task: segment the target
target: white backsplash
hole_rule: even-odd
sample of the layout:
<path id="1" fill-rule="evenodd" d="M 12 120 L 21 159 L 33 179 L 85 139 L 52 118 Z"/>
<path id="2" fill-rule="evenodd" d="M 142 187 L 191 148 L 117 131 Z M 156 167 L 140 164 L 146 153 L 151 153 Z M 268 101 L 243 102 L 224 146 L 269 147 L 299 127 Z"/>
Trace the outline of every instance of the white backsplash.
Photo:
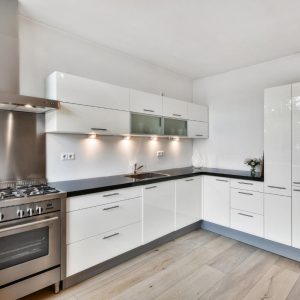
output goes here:
<path id="1" fill-rule="evenodd" d="M 178 141 L 171 141 L 165 138 L 155 141 L 142 137 L 133 137 L 129 140 L 125 140 L 118 136 L 102 136 L 92 139 L 85 135 L 55 134 L 47 134 L 47 178 L 49 182 L 107 176 L 132 172 L 132 165 L 136 162 L 145 166 L 144 170 L 156 170 L 181 167 L 190 166 L 193 148 L 193 142 L 189 139 L 182 139 Z M 68 160 L 62 161 L 60 158 L 60 153 L 75 152 L 75 160 Z M 164 150 L 165 156 L 158 158 L 156 155 L 158 150 Z"/>

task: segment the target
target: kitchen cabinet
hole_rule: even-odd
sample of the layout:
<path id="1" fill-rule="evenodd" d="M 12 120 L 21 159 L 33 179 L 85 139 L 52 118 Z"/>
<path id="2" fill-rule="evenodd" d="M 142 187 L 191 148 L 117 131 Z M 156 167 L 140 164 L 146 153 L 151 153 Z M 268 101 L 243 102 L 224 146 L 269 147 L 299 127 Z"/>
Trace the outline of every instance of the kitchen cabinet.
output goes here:
<path id="1" fill-rule="evenodd" d="M 175 181 L 167 181 L 143 186 L 143 242 L 147 243 L 174 231 L 175 227 Z"/>
<path id="2" fill-rule="evenodd" d="M 291 85 L 285 85 L 283 86 L 266 89 L 264 95 L 264 156 L 265 176 L 264 192 L 274 194 L 289 196 L 291 196 L 291 133 L 291 125 L 292 121 L 291 116 Z"/>
<path id="3" fill-rule="evenodd" d="M 292 222 L 291 215 L 291 197 L 269 194 L 264 194 L 264 218 L 265 234 L 265 238 L 282 244 L 291 245 L 291 226 Z"/>
<path id="4" fill-rule="evenodd" d="M 298 248 L 300 248 L 300 190 L 298 187 L 294 187 L 292 190 L 292 246 Z"/>
<path id="5" fill-rule="evenodd" d="M 131 113 L 131 129 L 130 133 L 132 134 L 141 135 L 161 135 L 163 134 L 162 130 L 163 130 L 162 122 L 162 117 L 149 115 L 141 114 Z"/>
<path id="6" fill-rule="evenodd" d="M 208 176 L 204 176 L 203 181 L 203 208 L 204 212 L 203 219 L 207 221 L 212 222 L 224 226 L 229 227 L 230 223 L 230 181 L 228 178 L 220 177 Z"/>
<path id="7" fill-rule="evenodd" d="M 120 110 L 129 111 L 130 89 L 94 80 L 60 72 L 54 72 L 48 76 L 46 83 L 46 97 L 52 99 L 70 103 L 94 106 Z"/>
<path id="8" fill-rule="evenodd" d="M 300 83 L 296 83 L 292 85 L 292 185 L 300 187 Z"/>
<path id="9" fill-rule="evenodd" d="M 163 97 L 163 116 L 173 118 L 186 119 L 188 118 L 187 107 L 187 102 L 167 97 Z"/>
<path id="10" fill-rule="evenodd" d="M 199 176 L 193 177 L 181 179 L 176 181 L 176 230 L 177 230 L 200 220 L 201 220 L 202 216 L 202 178 Z"/>
<path id="11" fill-rule="evenodd" d="M 161 116 L 162 114 L 162 96 L 144 92 L 136 90 L 131 89 L 130 92 L 130 111 L 133 112 L 147 114 Z"/>
<path id="12" fill-rule="evenodd" d="M 191 121 L 189 119 L 188 124 L 188 137 L 193 138 L 208 138 L 208 123 L 205 122 Z"/>
<path id="13" fill-rule="evenodd" d="M 201 122 L 207 122 L 208 124 L 208 107 L 206 106 L 188 102 L 188 120 L 191 120 Z"/>
<path id="14" fill-rule="evenodd" d="M 164 135 L 171 136 L 180 136 L 184 137 L 187 136 L 187 122 L 188 121 L 184 120 L 169 118 L 164 118 L 164 127 L 163 125 L 164 131 Z"/>
<path id="15" fill-rule="evenodd" d="M 239 189 L 243 190 L 247 190 L 259 192 L 263 193 L 264 187 L 263 189 L 264 183 L 262 182 L 248 180 L 236 179 L 231 179 L 231 188 Z"/>
<path id="16" fill-rule="evenodd" d="M 105 135 L 120 135 L 129 133 L 129 112 L 101 108 L 67 103 L 61 103 L 61 108 L 58 110 L 46 112 L 46 132 L 69 133 L 95 133 Z"/>

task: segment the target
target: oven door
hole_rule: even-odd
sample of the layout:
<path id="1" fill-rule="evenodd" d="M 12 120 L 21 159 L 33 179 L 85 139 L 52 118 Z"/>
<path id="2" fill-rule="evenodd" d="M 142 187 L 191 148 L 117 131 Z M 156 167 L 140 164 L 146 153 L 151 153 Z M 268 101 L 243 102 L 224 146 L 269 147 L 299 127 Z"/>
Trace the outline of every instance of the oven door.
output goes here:
<path id="1" fill-rule="evenodd" d="M 2 224 L 0 228 L 0 288 L 7 284 L 23 278 L 48 269 L 60 265 L 60 214 L 56 212 L 50 214 L 27 218 Z"/>

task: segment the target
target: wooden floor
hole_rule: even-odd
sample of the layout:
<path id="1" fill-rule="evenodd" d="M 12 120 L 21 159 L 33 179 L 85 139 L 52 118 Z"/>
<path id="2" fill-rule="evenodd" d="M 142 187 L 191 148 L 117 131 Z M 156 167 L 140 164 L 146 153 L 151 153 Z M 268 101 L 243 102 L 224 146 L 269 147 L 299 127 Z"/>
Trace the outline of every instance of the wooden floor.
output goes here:
<path id="1" fill-rule="evenodd" d="M 238 299 L 279 299 L 300 300 L 300 263 L 276 255 L 236 241 L 204 230 L 198 230 L 133 259 L 56 295 L 53 294 L 52 289 L 46 289 L 25 298 L 26 300 L 49 299 L 66 299 L 71 300 L 80 299 L 84 300 L 115 299 L 145 300 L 150 299 L 182 299 L 186 300 L 195 299 L 229 300 Z"/>

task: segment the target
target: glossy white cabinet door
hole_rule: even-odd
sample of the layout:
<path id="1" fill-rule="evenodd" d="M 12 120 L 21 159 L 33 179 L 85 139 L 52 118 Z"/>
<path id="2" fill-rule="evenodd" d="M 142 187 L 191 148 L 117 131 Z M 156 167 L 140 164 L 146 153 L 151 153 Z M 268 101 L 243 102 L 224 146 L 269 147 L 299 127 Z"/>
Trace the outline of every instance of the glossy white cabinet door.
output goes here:
<path id="1" fill-rule="evenodd" d="M 296 83 L 292 85 L 292 184 L 300 187 L 300 83 Z"/>
<path id="2" fill-rule="evenodd" d="M 208 176 L 204 176 L 203 181 L 203 206 L 204 212 L 203 219 L 210 222 L 229 227 L 230 223 L 230 181 L 228 178 Z"/>
<path id="3" fill-rule="evenodd" d="M 131 89 L 130 92 L 130 111 L 139 113 L 162 116 L 162 96 Z"/>
<path id="4" fill-rule="evenodd" d="M 205 122 L 191 121 L 189 119 L 188 124 L 188 137 L 193 138 L 208 138 L 208 123 Z"/>
<path id="5" fill-rule="evenodd" d="M 200 176 L 194 177 L 181 179 L 176 181 L 176 230 L 184 227 L 200 220 L 201 220 L 201 213 L 202 215 L 201 208 L 202 180 Z"/>
<path id="6" fill-rule="evenodd" d="M 143 188 L 143 239 L 144 243 L 147 243 L 171 232 L 175 230 L 175 181 L 169 181 L 167 182 L 157 183 L 149 185 L 145 185 Z"/>
<path id="7" fill-rule="evenodd" d="M 71 103 L 95 106 L 114 109 L 129 111 L 129 101 L 130 89 L 90 79 L 60 72 L 54 72 L 48 76 L 46 84 L 47 96 L 49 98 Z"/>
<path id="8" fill-rule="evenodd" d="M 268 193 L 291 196 L 291 85 L 282 86 L 266 89 L 264 95 L 264 142 L 265 174 L 264 189 L 265 193 Z"/>
<path id="9" fill-rule="evenodd" d="M 185 101 L 183 101 L 167 97 L 163 97 L 163 116 L 169 117 L 173 118 L 186 119 L 188 118 L 187 107 L 188 103 Z"/>
<path id="10" fill-rule="evenodd" d="M 264 216 L 265 234 L 265 238 L 282 244 L 291 245 L 291 221 L 292 223 L 291 216 L 291 197 L 276 195 L 268 194 L 264 194 Z"/>
<path id="11" fill-rule="evenodd" d="M 201 122 L 208 122 L 208 107 L 206 106 L 193 103 L 188 102 L 188 120 L 191 120 Z"/>
<path id="12" fill-rule="evenodd" d="M 81 105 L 65 103 L 62 103 L 60 110 L 51 111 L 46 113 L 46 132 L 76 133 L 91 133 L 91 132 L 103 135 L 110 135 L 127 134 L 130 132 L 129 125 L 129 112 L 114 110 L 100 108 Z"/>
<path id="13" fill-rule="evenodd" d="M 300 188 L 296 187 L 293 187 L 292 194 L 292 246 L 298 248 L 300 248 Z"/>

